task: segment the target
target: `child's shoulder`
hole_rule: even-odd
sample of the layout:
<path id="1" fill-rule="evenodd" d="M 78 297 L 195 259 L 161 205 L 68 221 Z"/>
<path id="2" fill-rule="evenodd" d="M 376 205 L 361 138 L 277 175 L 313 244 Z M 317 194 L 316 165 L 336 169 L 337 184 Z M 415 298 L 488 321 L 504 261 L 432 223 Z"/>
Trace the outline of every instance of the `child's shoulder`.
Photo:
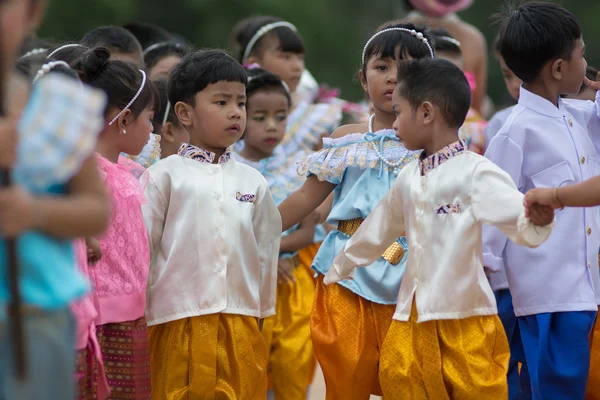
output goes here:
<path id="1" fill-rule="evenodd" d="M 331 138 L 340 138 L 350 134 L 365 134 L 368 130 L 368 123 L 364 122 L 366 123 L 352 124 L 344 125 L 339 127 L 332 132 Z"/>

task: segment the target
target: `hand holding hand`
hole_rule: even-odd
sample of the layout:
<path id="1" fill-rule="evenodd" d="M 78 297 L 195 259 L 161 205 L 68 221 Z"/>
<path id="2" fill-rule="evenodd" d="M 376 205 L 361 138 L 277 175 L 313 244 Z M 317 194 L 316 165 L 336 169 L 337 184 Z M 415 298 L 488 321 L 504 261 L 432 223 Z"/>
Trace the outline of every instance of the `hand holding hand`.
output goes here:
<path id="1" fill-rule="evenodd" d="M 554 209 L 549 206 L 544 206 L 539 204 L 535 204 L 530 207 L 529 212 L 529 216 L 530 220 L 534 225 L 543 227 L 551 224 L 554 220 Z"/>
<path id="2" fill-rule="evenodd" d="M 564 207 L 560 202 L 557 192 L 557 189 L 545 188 L 537 188 L 531 190 L 527 192 L 524 198 L 525 213 L 528 218 L 530 216 L 531 208 L 536 204 L 550 207 L 555 209 Z"/>

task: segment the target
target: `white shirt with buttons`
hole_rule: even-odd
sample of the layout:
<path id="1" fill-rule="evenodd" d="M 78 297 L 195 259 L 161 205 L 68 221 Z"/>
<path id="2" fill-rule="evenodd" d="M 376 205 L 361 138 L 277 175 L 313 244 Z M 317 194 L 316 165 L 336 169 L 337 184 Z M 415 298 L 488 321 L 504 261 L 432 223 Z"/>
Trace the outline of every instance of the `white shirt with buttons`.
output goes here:
<path id="1" fill-rule="evenodd" d="M 415 161 L 403 169 L 389 192 L 364 222 L 336 259 L 326 278 L 326 283 L 332 283 L 353 275 L 355 266 L 369 265 L 406 229 L 409 246 L 407 268 L 400 288 L 394 320 L 405 321 L 409 319 L 414 298 L 419 321 L 466 318 L 477 315 L 492 315 L 497 313 L 496 301 L 484 271 L 481 234 L 482 224 L 495 225 L 519 245 L 538 246 L 549 236 L 552 227 L 534 227 L 524 215 L 523 197 L 507 174 L 488 160 L 464 149 L 464 143 L 458 143 L 422 161 Z M 431 168 L 419 167 L 429 162 Z M 437 161 L 430 159 L 437 156 Z"/>
<path id="2" fill-rule="evenodd" d="M 228 157 L 222 157 L 224 162 L 213 164 L 177 155 L 173 155 L 153 165 L 144 173 L 149 180 L 146 189 L 147 203 L 142 207 L 149 238 L 152 257 L 148 284 L 146 317 L 149 326 L 184 318 L 215 313 L 227 313 L 262 318 L 275 314 L 276 279 L 281 229 L 281 219 L 265 180 L 258 171 Z"/>

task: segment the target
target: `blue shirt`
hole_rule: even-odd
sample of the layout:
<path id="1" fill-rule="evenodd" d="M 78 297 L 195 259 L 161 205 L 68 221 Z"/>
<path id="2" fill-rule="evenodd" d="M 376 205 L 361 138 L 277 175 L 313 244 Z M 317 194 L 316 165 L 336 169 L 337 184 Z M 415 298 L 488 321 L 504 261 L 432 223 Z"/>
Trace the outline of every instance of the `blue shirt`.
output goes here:
<path id="1" fill-rule="evenodd" d="M 383 130 L 375 133 L 359 134 L 350 134 L 338 139 L 324 138 L 324 149 L 310 156 L 304 160 L 299 169 L 315 175 L 320 179 L 336 184 L 332 209 L 327 222 L 337 227 L 339 222 L 359 218 L 365 219 L 386 194 L 397 177 L 392 168 L 381 162 L 372 145 L 378 146 L 380 151 L 387 160 L 400 163 L 399 170 L 418 157 L 418 153 L 408 151 L 397 139 L 393 130 Z M 357 270 L 356 275 L 352 281 L 347 280 L 338 283 L 365 299 L 381 304 L 396 304 L 400 284 L 406 267 L 407 251 L 408 247 L 405 236 L 397 240 L 404 247 L 405 255 L 398 265 L 392 265 L 381 257 L 368 267 Z M 313 262 L 312 268 L 318 273 L 325 275 L 333 263 L 334 259 L 342 250 L 351 237 L 335 229 L 330 232 L 321 246 Z"/>
<path id="2" fill-rule="evenodd" d="M 535 249 L 520 247 L 510 242 L 498 230 L 483 227 L 484 264 L 497 272 L 503 268 L 506 272 L 516 315 L 521 316 L 552 312 L 581 311 L 595 311 L 600 297 L 600 277 L 598 267 L 598 248 L 600 241 L 600 223 L 597 208 L 568 208 L 557 211 L 554 231 L 546 243 Z M 596 151 L 600 146 L 600 119 L 598 115 L 599 94 L 595 102 L 573 102 L 558 98 L 558 107 L 521 87 L 519 103 L 513 110 L 503 127 L 492 140 L 486 153 L 487 157 L 509 173 L 519 189 L 523 193 L 535 187 L 557 187 L 579 183 L 600 173 L 600 160 Z"/>

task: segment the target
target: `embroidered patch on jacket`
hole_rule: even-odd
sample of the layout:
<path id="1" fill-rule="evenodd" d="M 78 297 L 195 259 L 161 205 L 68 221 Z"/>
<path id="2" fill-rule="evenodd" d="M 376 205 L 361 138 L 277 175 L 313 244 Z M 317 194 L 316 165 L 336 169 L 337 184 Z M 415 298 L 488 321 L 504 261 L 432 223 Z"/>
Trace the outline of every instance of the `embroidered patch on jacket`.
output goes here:
<path id="1" fill-rule="evenodd" d="M 455 204 L 451 204 L 443 205 L 437 208 L 436 213 L 437 214 L 456 214 L 461 212 L 461 205 L 457 203 Z"/>
<path id="2" fill-rule="evenodd" d="M 251 203 L 255 203 L 256 201 L 256 196 L 253 194 L 243 194 L 239 192 L 237 192 L 236 197 L 237 200 L 241 202 Z"/>

